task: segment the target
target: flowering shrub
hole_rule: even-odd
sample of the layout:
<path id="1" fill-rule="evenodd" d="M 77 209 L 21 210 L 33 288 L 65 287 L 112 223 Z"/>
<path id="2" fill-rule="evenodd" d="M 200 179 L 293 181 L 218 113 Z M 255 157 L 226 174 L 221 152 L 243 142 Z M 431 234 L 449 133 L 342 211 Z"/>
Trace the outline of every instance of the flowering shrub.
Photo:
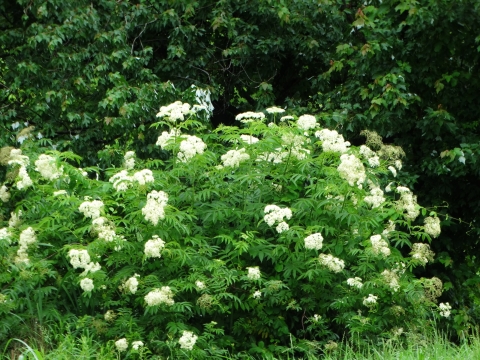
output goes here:
<path id="1" fill-rule="evenodd" d="M 57 320 L 68 313 L 82 319 L 78 324 L 88 324 L 100 340 L 113 343 L 120 356 L 135 356 L 144 351 L 171 356 L 200 358 L 223 356 L 228 352 L 281 353 L 293 338 L 304 344 L 318 343 L 318 349 L 328 347 L 346 331 L 358 333 L 361 337 L 398 336 L 395 329 L 421 326 L 431 315 L 448 317 L 452 310 L 448 304 L 435 305 L 441 294 L 441 281 L 415 278 L 412 270 L 435 261 L 428 243 L 440 234 L 440 221 L 433 213 L 428 218 L 410 189 L 402 185 L 390 168 L 399 169 L 398 158 L 349 145 L 337 132 L 322 128 L 313 115 L 303 115 L 299 119 L 286 115 L 279 123 L 274 117 L 284 109 L 238 114 L 238 127 L 222 126 L 210 133 L 196 117 L 204 108 L 178 102 L 161 108 L 155 128 L 159 129 L 157 146 L 170 155 L 158 170 L 155 161 L 138 159 L 130 150 L 105 181 L 95 179 L 98 168 L 78 169 L 73 164 L 77 156 L 38 148 L 32 140 L 25 140 L 22 149 L 11 149 L 1 192 L 0 250 L 5 254 L 1 266 L 0 338 L 12 335 L 24 322 Z"/>

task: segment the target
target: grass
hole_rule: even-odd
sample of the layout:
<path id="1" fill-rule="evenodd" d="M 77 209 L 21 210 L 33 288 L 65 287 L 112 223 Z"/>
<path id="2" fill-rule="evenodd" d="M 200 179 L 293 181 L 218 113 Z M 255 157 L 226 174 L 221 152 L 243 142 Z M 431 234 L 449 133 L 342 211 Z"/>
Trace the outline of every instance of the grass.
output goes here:
<path id="1" fill-rule="evenodd" d="M 304 357 L 290 354 L 279 357 L 271 357 L 271 359 L 303 360 L 368 360 L 461 360 L 480 359 L 480 336 L 478 331 L 461 344 L 456 345 L 448 341 L 445 335 L 434 333 L 429 338 L 421 335 L 409 336 L 407 341 L 402 343 L 398 341 L 384 341 L 383 343 L 366 345 L 358 343 L 352 340 L 338 344 L 337 348 L 328 352 L 320 357 L 311 355 Z M 44 348 L 37 348 L 34 343 L 29 344 L 23 340 L 10 338 L 0 359 L 46 360 L 68 360 L 72 359 L 81 360 L 93 359 L 102 360 L 120 359 L 112 344 L 100 344 L 86 332 L 78 337 L 66 333 L 56 345 L 46 352 Z M 246 355 L 240 359 L 265 359 L 262 357 L 255 357 Z M 223 359 L 230 360 L 241 358 L 233 355 Z M 149 359 L 170 359 L 153 356 Z"/>

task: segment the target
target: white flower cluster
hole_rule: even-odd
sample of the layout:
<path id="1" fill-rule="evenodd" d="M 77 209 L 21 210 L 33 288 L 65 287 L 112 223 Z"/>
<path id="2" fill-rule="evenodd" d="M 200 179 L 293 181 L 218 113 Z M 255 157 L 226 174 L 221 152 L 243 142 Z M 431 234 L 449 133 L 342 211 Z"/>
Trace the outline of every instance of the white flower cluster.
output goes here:
<path id="1" fill-rule="evenodd" d="M 268 108 L 267 107 L 266 112 L 270 114 L 283 113 L 285 112 L 285 110 L 281 108 L 273 106 L 273 107 Z"/>
<path id="2" fill-rule="evenodd" d="M 368 147 L 364 145 L 360 145 L 360 155 L 361 155 L 366 159 L 367 159 L 369 166 L 373 168 L 378 166 L 380 165 L 380 161 L 378 155 Z"/>
<path id="3" fill-rule="evenodd" d="M 150 183 L 154 182 L 154 179 L 152 171 L 148 169 L 143 169 L 142 171 L 135 172 L 133 176 L 129 176 L 127 170 L 123 170 L 119 172 L 112 176 L 109 180 L 113 185 L 116 191 L 125 191 L 131 186 L 133 182 L 138 182 L 139 185 L 145 185 L 146 183 Z"/>
<path id="4" fill-rule="evenodd" d="M 355 288 L 361 289 L 363 286 L 362 279 L 359 277 L 354 277 L 356 278 L 351 278 L 347 279 L 347 284 L 352 287 L 357 287 Z"/>
<path id="5" fill-rule="evenodd" d="M 156 144 L 156 145 L 162 147 L 160 148 L 165 149 L 165 147 L 169 145 L 168 142 L 169 144 L 170 139 L 174 138 L 178 138 L 182 135 L 181 134 L 180 130 L 176 129 L 173 129 L 168 132 L 164 131 L 158 138 Z"/>
<path id="6" fill-rule="evenodd" d="M 288 120 L 292 120 L 295 118 L 292 116 L 287 116 L 289 115 L 285 116 L 284 116 L 280 118 L 280 121 L 283 122 Z"/>
<path id="7" fill-rule="evenodd" d="M 21 179 L 16 183 L 17 188 L 20 190 L 29 187 L 33 185 L 33 183 L 27 172 L 26 167 L 22 166 L 21 166 L 18 173 L 18 177 Z"/>
<path id="8" fill-rule="evenodd" d="M 91 292 L 94 288 L 93 280 L 89 278 L 85 278 L 80 281 L 80 286 L 84 292 Z"/>
<path id="9" fill-rule="evenodd" d="M 83 213 L 85 217 L 95 219 L 99 217 L 100 217 L 100 212 L 101 210 L 104 205 L 102 201 L 98 200 L 90 201 L 87 200 L 82 203 L 79 207 L 79 211 Z"/>
<path id="10" fill-rule="evenodd" d="M 9 155 L 8 164 L 11 165 L 20 165 L 20 167 L 25 167 L 29 165 L 30 163 L 29 157 L 25 155 L 22 155 L 22 150 L 20 149 L 12 149 Z"/>
<path id="11" fill-rule="evenodd" d="M 153 235 L 152 238 L 145 243 L 145 247 L 144 251 L 147 258 L 154 257 L 160 258 L 161 256 L 161 252 L 165 246 L 165 242 L 160 238 L 156 235 Z"/>
<path id="12" fill-rule="evenodd" d="M 309 153 L 310 155 L 310 150 L 306 149 L 302 147 L 305 141 L 310 141 L 303 136 L 292 134 L 294 133 L 290 133 L 282 136 L 282 141 L 283 145 L 289 149 L 283 153 L 283 158 L 287 157 L 289 154 L 299 160 L 302 160 L 306 158 Z"/>
<path id="13" fill-rule="evenodd" d="M 391 220 L 389 220 L 389 222 L 387 226 L 385 228 L 382 233 L 382 235 L 387 236 L 390 232 L 395 231 L 395 223 Z"/>
<path id="14" fill-rule="evenodd" d="M 351 144 L 347 141 L 345 141 L 342 135 L 338 134 L 336 130 L 323 129 L 316 132 L 315 137 L 319 138 L 322 142 L 322 147 L 325 152 L 329 151 L 343 154 L 343 153 L 347 152 L 348 148 Z"/>
<path id="15" fill-rule="evenodd" d="M 128 342 L 126 338 L 124 338 L 117 340 L 115 343 L 115 345 L 118 351 L 121 352 L 126 351 L 128 347 Z"/>
<path id="16" fill-rule="evenodd" d="M 5 203 L 9 201 L 11 195 L 8 191 L 8 189 L 6 185 L 3 185 L 0 189 L 0 199 Z"/>
<path id="17" fill-rule="evenodd" d="M 396 203 L 397 209 L 402 210 L 406 212 L 404 215 L 405 219 L 413 221 L 417 218 L 420 213 L 417 203 L 417 197 L 413 195 L 413 194 L 409 188 L 401 186 L 397 186 L 396 191 L 400 194 L 400 198 Z"/>
<path id="18" fill-rule="evenodd" d="M 114 320 L 116 317 L 116 315 L 114 311 L 112 310 L 108 310 L 104 315 L 104 317 L 105 321 L 109 322 Z"/>
<path id="19" fill-rule="evenodd" d="M 300 116 L 298 120 L 297 121 L 297 126 L 300 130 L 307 131 L 316 127 L 317 123 L 315 116 L 305 114 L 305 115 Z"/>
<path id="20" fill-rule="evenodd" d="M 425 232 L 434 238 L 438 237 L 439 236 L 441 232 L 440 223 L 440 219 L 437 217 L 426 217 L 424 220 L 425 227 L 424 225 Z"/>
<path id="21" fill-rule="evenodd" d="M 92 262 L 89 254 L 87 250 L 83 250 L 71 249 L 68 254 L 70 258 L 70 262 L 72 266 L 76 269 L 77 268 L 81 268 L 85 270 L 80 276 L 84 276 L 91 272 L 93 273 L 101 269 L 101 265 L 97 262 L 96 263 Z"/>
<path id="22" fill-rule="evenodd" d="M 397 175 L 397 171 L 393 166 L 389 166 L 388 168 L 394 177 L 398 176 Z"/>
<path id="23" fill-rule="evenodd" d="M 374 295 L 370 294 L 369 295 L 367 298 L 364 298 L 363 303 L 365 306 L 372 307 L 377 303 L 378 297 Z"/>
<path id="24" fill-rule="evenodd" d="M 337 169 L 340 175 L 343 179 L 347 180 L 350 186 L 354 186 L 356 184 L 361 189 L 366 178 L 365 169 L 362 163 L 355 155 L 351 155 L 343 154 L 340 158 L 341 162 Z"/>
<path id="25" fill-rule="evenodd" d="M 391 251 L 387 243 L 384 239 L 382 239 L 381 235 L 374 235 L 370 237 L 370 240 L 372 245 L 372 249 L 373 253 L 377 255 L 381 254 L 385 257 L 389 256 L 391 253 Z"/>
<path id="26" fill-rule="evenodd" d="M 187 136 L 181 136 L 187 140 L 183 140 L 180 144 L 180 150 L 177 155 L 180 161 L 187 162 L 191 159 L 197 154 L 203 154 L 206 147 L 206 144 L 199 138 L 195 136 L 185 135 Z"/>
<path id="27" fill-rule="evenodd" d="M 254 144 L 258 142 L 259 140 L 258 138 L 251 135 L 240 135 L 241 140 L 246 143 L 249 144 Z"/>
<path id="28" fill-rule="evenodd" d="M 135 294 L 138 288 L 139 282 L 137 278 L 141 276 L 138 274 L 133 274 L 135 275 L 131 277 L 126 281 L 124 282 L 120 288 L 123 290 L 133 294 Z"/>
<path id="29" fill-rule="evenodd" d="M 365 197 L 364 200 L 366 203 L 372 206 L 372 208 L 377 208 L 381 206 L 385 201 L 384 194 L 382 190 L 378 187 L 374 186 L 372 186 L 370 191 L 370 195 Z"/>
<path id="30" fill-rule="evenodd" d="M 168 196 L 165 192 L 161 191 L 156 191 L 154 190 L 147 195 L 147 201 L 146 205 L 142 209 L 142 213 L 145 217 L 146 220 L 152 222 L 155 227 L 158 223 L 159 219 L 165 219 L 165 208 L 167 204 L 168 200 Z"/>
<path id="31" fill-rule="evenodd" d="M 340 272 L 344 269 L 345 265 L 344 261 L 329 254 L 320 254 L 319 256 L 319 260 L 320 264 L 326 267 L 331 271 L 336 273 Z"/>
<path id="32" fill-rule="evenodd" d="M 428 244 L 420 243 L 414 243 L 412 247 L 412 253 L 411 251 L 412 258 L 419 261 L 424 265 L 429 261 L 433 261 L 434 257 L 434 252 L 430 250 L 430 246 Z"/>
<path id="33" fill-rule="evenodd" d="M 17 256 L 15 259 L 15 263 L 27 263 L 29 262 L 28 255 L 27 251 L 29 246 L 35 243 L 37 240 L 35 233 L 35 232 L 32 227 L 28 227 L 28 228 L 22 231 L 19 238 L 19 248 L 17 251 Z"/>
<path id="34" fill-rule="evenodd" d="M 395 167 L 399 170 L 403 169 L 402 168 L 402 161 L 398 159 L 396 160 L 395 161 Z"/>
<path id="35" fill-rule="evenodd" d="M 323 244 L 323 238 L 321 234 L 319 233 L 315 233 L 310 235 L 304 239 L 305 244 L 305 248 L 308 249 L 320 250 L 322 248 Z"/>
<path id="36" fill-rule="evenodd" d="M 441 303 L 439 304 L 440 314 L 442 317 L 446 317 L 448 318 L 450 316 L 451 310 L 452 309 L 448 302 L 446 303 Z"/>
<path id="37" fill-rule="evenodd" d="M 278 223 L 276 229 L 279 234 L 289 229 L 288 224 L 284 220 L 285 217 L 288 221 L 292 216 L 292 211 L 288 208 L 283 208 L 283 209 L 276 205 L 267 205 L 264 210 L 265 215 L 264 220 L 270 227 L 277 223 Z"/>
<path id="38" fill-rule="evenodd" d="M 11 217 L 9 220 L 9 227 L 13 228 L 17 227 L 21 224 L 21 220 L 22 212 L 20 209 L 18 212 L 18 214 L 13 212 L 11 213 Z"/>
<path id="39" fill-rule="evenodd" d="M 245 153 L 245 148 L 243 148 L 239 150 L 230 150 L 225 154 L 221 156 L 221 159 L 223 163 L 223 166 L 228 167 L 239 167 L 240 162 L 247 160 L 250 158 L 249 154 Z"/>
<path id="40" fill-rule="evenodd" d="M 196 286 L 198 290 L 202 290 L 206 288 L 206 284 L 205 286 L 204 282 L 198 280 L 195 282 L 195 286 Z"/>
<path id="41" fill-rule="evenodd" d="M 8 228 L 4 228 L 0 229 L 0 241 L 5 241 L 10 244 L 11 242 L 11 234 Z"/>
<path id="42" fill-rule="evenodd" d="M 137 341 L 133 341 L 132 344 L 132 349 L 135 350 L 140 350 L 138 349 L 144 346 L 144 343 L 142 341 L 138 340 Z"/>
<path id="43" fill-rule="evenodd" d="M 182 121 L 186 118 L 183 116 L 193 113 L 190 109 L 192 107 L 187 103 L 182 103 L 181 101 L 177 101 L 167 106 L 161 106 L 160 111 L 156 115 L 156 117 L 165 117 L 169 121 L 174 123 L 178 120 Z"/>
<path id="44" fill-rule="evenodd" d="M 39 172 L 43 178 L 51 181 L 60 177 L 63 173 L 63 166 L 59 168 L 57 167 L 56 160 L 54 157 L 45 154 L 41 154 L 35 162 L 36 167 L 35 170 Z"/>
<path id="45" fill-rule="evenodd" d="M 59 191 L 55 191 L 53 194 L 53 196 L 68 195 L 67 191 L 65 190 L 57 190 Z"/>
<path id="46" fill-rule="evenodd" d="M 124 165 L 127 170 L 130 170 L 134 168 L 135 166 L 135 152 L 133 151 L 127 151 L 124 156 Z"/>
<path id="47" fill-rule="evenodd" d="M 260 293 L 262 292 L 258 290 L 254 292 L 252 296 L 255 300 L 256 299 L 261 298 L 262 293 Z"/>
<path id="48" fill-rule="evenodd" d="M 396 272 L 388 270 L 384 270 L 381 274 L 383 276 L 384 280 L 391 289 L 395 292 L 396 292 L 400 289 L 399 278 Z"/>
<path id="49" fill-rule="evenodd" d="M 264 161 L 271 162 L 275 164 L 282 163 L 284 159 L 288 156 L 288 152 L 282 150 L 282 149 L 277 147 L 276 152 L 264 153 L 258 155 L 256 161 Z"/>
<path id="50" fill-rule="evenodd" d="M 173 293 L 170 288 L 171 287 L 165 286 L 160 289 L 155 289 L 149 292 L 144 298 L 148 306 L 154 306 L 162 304 L 165 304 L 170 306 L 174 304 L 173 295 Z"/>
<path id="51" fill-rule="evenodd" d="M 193 348 L 197 340 L 198 336 L 189 331 L 183 331 L 183 333 L 179 340 L 180 347 L 183 349 L 191 351 Z"/>
<path id="52" fill-rule="evenodd" d="M 105 217 L 98 217 L 92 221 L 92 225 L 93 229 L 97 234 L 98 238 L 104 240 L 108 242 L 110 242 L 114 241 L 117 236 L 117 235 L 114 228 L 113 227 Z"/>
<path id="53" fill-rule="evenodd" d="M 258 266 L 256 267 L 247 267 L 248 273 L 247 275 L 248 279 L 253 280 L 257 280 L 261 278 L 261 273 Z"/>
<path id="54" fill-rule="evenodd" d="M 262 120 L 265 118 L 265 114 L 261 112 L 252 112 L 248 111 L 250 112 L 241 113 L 237 115 L 235 119 L 243 123 L 247 123 L 255 121 L 257 119 Z"/>

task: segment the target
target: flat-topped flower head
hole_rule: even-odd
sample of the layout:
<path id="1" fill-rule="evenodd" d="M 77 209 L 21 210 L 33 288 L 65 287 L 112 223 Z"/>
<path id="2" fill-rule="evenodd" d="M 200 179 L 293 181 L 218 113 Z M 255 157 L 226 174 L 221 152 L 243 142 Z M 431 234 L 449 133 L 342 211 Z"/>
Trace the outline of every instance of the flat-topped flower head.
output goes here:
<path id="1" fill-rule="evenodd" d="M 51 181 L 60 177 L 63 173 L 63 166 L 58 168 L 56 163 L 56 159 L 50 155 L 42 154 L 35 162 L 36 167 L 35 170 L 40 172 L 41 176 L 46 179 Z"/>
<path id="2" fill-rule="evenodd" d="M 182 137 L 185 138 L 180 144 L 180 150 L 177 155 L 180 161 L 187 162 L 193 158 L 197 154 L 203 154 L 206 147 L 206 145 L 203 140 L 195 136 L 186 135 Z"/>
<path id="3" fill-rule="evenodd" d="M 164 304 L 170 306 L 174 304 L 173 296 L 174 296 L 172 291 L 171 291 L 170 287 L 166 286 L 165 286 L 160 289 L 155 289 L 149 292 L 144 298 L 148 306 L 156 306 L 162 304 Z"/>
<path id="4" fill-rule="evenodd" d="M 273 106 L 274 107 L 267 108 L 266 111 L 267 113 L 272 114 L 281 113 L 285 112 L 285 110 L 281 108 Z"/>
<path id="5" fill-rule="evenodd" d="M 154 190 L 147 195 L 147 201 L 146 205 L 142 209 L 142 213 L 145 217 L 146 220 L 152 222 L 156 226 L 159 220 L 165 218 L 165 208 L 167 204 L 168 200 L 168 196 L 165 192 L 161 191 L 156 191 Z"/>
<path id="6" fill-rule="evenodd" d="M 228 167 L 239 167 L 240 163 L 250 158 L 249 154 L 245 153 L 245 148 L 243 148 L 239 150 L 230 150 L 225 154 L 221 156 L 221 159 L 223 163 L 223 166 Z"/>
<path id="7" fill-rule="evenodd" d="M 102 201 L 98 200 L 94 200 L 92 201 L 84 201 L 79 207 L 79 211 L 83 213 L 85 217 L 95 219 L 99 217 L 100 217 L 100 212 L 104 205 Z"/>
<path id="8" fill-rule="evenodd" d="M 356 278 L 351 278 L 347 279 L 347 284 L 352 287 L 357 287 L 355 288 L 361 289 L 363 287 L 362 278 L 358 277 L 354 277 Z"/>
<path id="9" fill-rule="evenodd" d="M 123 338 L 116 341 L 115 344 L 116 347 L 119 352 L 123 352 L 127 350 L 128 346 L 128 342 L 126 338 Z"/>
<path id="10" fill-rule="evenodd" d="M 183 349 L 190 351 L 192 350 L 197 340 L 198 336 L 193 334 L 193 332 L 187 331 L 183 331 L 183 333 L 179 340 L 180 347 Z"/>
<path id="11" fill-rule="evenodd" d="M 265 114 L 261 112 L 252 112 L 248 111 L 250 112 L 241 113 L 237 115 L 235 119 L 243 123 L 247 123 L 252 122 L 258 120 L 262 120 L 265 118 Z"/>
<path id="12" fill-rule="evenodd" d="M 133 151 L 127 151 L 124 156 L 124 165 L 127 170 L 130 170 L 134 168 L 135 166 L 135 152 Z"/>
<path id="13" fill-rule="evenodd" d="M 336 273 L 340 272 L 344 269 L 345 265 L 344 261 L 329 254 L 320 254 L 319 256 L 319 260 L 320 264 L 326 267 L 331 271 Z"/>
<path id="14" fill-rule="evenodd" d="M 426 217 L 424 221 L 424 226 L 425 232 L 434 238 L 438 237 L 439 236 L 441 232 L 440 223 L 440 219 L 437 217 Z"/>
<path id="15" fill-rule="evenodd" d="M 91 292 L 94 288 L 94 284 L 92 279 L 88 278 L 85 278 L 80 281 L 80 286 L 84 291 L 85 292 Z"/>
<path id="16" fill-rule="evenodd" d="M 322 141 L 322 147 L 325 152 L 330 151 L 344 154 L 343 153 L 347 152 L 348 148 L 351 144 L 347 141 L 345 141 L 342 135 L 338 134 L 336 130 L 323 129 L 316 132 L 314 136 Z"/>
<path id="17" fill-rule="evenodd" d="M 261 278 L 261 273 L 258 266 L 256 267 L 247 267 L 247 271 L 248 271 L 247 277 L 251 280 L 257 280 Z"/>
<path id="18" fill-rule="evenodd" d="M 162 118 L 166 118 L 166 120 L 174 123 L 177 121 L 185 121 L 185 115 L 188 115 L 194 112 L 190 110 L 191 106 L 187 103 L 182 103 L 181 101 L 177 101 L 167 106 L 162 106 L 156 116 Z"/>
<path id="19" fill-rule="evenodd" d="M 152 238 L 145 243 L 145 256 L 148 258 L 153 257 L 160 258 L 161 256 L 161 252 L 165 246 L 165 242 L 160 238 L 156 235 L 153 235 Z"/>
<path id="20" fill-rule="evenodd" d="M 297 122 L 297 127 L 301 130 L 307 131 L 316 127 L 317 123 L 315 116 L 311 115 L 304 115 L 300 116 Z"/>
<path id="21" fill-rule="evenodd" d="M 322 248 L 323 244 L 323 238 L 321 234 L 319 233 L 315 233 L 310 235 L 304 239 L 306 249 L 320 250 Z"/>
<path id="22" fill-rule="evenodd" d="M 391 251 L 387 243 L 384 239 L 382 239 L 381 235 L 374 235 L 370 237 L 370 239 L 372 246 L 372 250 L 375 255 L 379 255 L 380 254 L 385 257 L 389 256 L 391 252 Z"/>

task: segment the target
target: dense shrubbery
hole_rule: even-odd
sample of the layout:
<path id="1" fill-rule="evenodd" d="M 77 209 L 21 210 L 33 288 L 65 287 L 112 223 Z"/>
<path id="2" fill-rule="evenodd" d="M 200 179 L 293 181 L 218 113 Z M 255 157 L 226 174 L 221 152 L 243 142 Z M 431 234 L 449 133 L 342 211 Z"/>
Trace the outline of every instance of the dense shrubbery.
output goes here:
<path id="1" fill-rule="evenodd" d="M 359 334 L 361 339 L 402 338 L 402 332 L 416 333 L 432 319 L 450 315 L 450 305 L 439 303 L 443 283 L 437 278 L 417 278 L 412 271 L 434 261 L 429 242 L 440 234 L 440 222 L 436 215 L 417 204 L 415 195 L 401 182 L 402 149 L 382 143 L 375 133 L 366 132 L 368 146 L 353 147 L 334 130 L 323 129 L 314 115 L 288 116 L 279 107 L 237 115 L 238 126 L 220 126 L 213 132 L 204 127 L 208 102 L 194 107 L 178 102 L 162 108 L 157 115 L 158 147 L 163 159 L 137 159 L 134 152 L 126 151 L 123 162 L 101 174 L 97 167 L 77 169 L 78 155 L 43 148 L 35 138 L 27 138 L 20 149 L 2 148 L 0 159 L 6 174 L 2 189 L 0 244 L 3 255 L 1 266 L 0 337 L 5 338 L 41 332 L 43 325 L 56 321 L 75 332 L 85 328 L 124 356 L 156 354 L 202 358 L 246 351 L 256 355 L 283 354 L 295 342 L 295 351 L 313 354 L 333 348 L 343 335 Z"/>

